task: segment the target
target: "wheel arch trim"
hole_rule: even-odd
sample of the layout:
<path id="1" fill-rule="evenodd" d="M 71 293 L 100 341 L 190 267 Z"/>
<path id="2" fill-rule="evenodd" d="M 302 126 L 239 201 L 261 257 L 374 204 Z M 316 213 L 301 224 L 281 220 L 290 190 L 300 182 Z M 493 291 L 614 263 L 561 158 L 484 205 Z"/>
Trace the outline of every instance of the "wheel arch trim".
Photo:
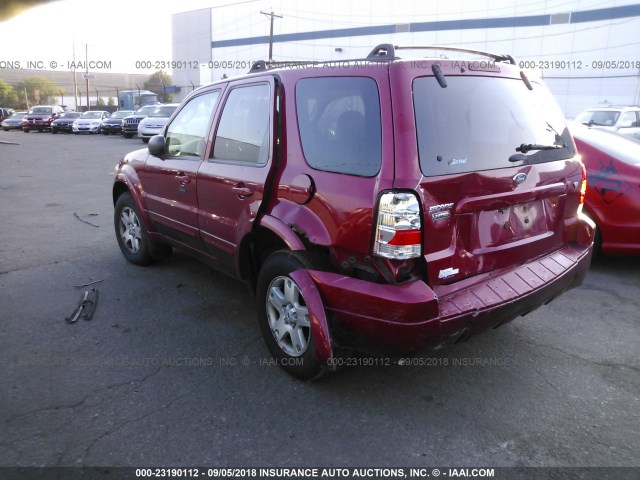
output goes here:
<path id="1" fill-rule="evenodd" d="M 335 368 L 332 361 L 333 353 L 329 328 L 324 304 L 317 286 L 308 271 L 304 269 L 300 269 L 290 273 L 289 275 L 299 287 L 306 304 L 309 314 L 311 326 L 312 336 L 318 358 L 323 366 L 330 369 Z"/>
<path id="2" fill-rule="evenodd" d="M 116 177 L 112 190 L 114 208 L 119 197 L 124 193 L 128 193 L 132 196 L 133 200 L 137 207 L 148 233 L 154 233 L 150 219 L 147 210 L 144 206 L 139 188 L 135 188 L 140 184 L 134 184 L 130 179 L 125 176 L 118 174 Z"/>

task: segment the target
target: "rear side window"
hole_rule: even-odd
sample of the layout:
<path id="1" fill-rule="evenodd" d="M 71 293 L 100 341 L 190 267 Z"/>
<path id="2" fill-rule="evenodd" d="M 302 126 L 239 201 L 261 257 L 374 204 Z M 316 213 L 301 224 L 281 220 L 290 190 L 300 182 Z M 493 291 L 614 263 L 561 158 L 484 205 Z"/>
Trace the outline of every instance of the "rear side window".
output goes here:
<path id="1" fill-rule="evenodd" d="M 321 170 L 361 176 L 375 176 L 380 169 L 382 156 L 381 151 L 381 125 L 379 96 L 377 86 L 373 79 L 365 77 L 322 77 L 318 78 L 300 80 L 296 87 L 296 100 L 298 121 L 303 150 L 306 159 L 311 167 Z"/>
<path id="2" fill-rule="evenodd" d="M 562 113 L 548 90 L 542 84 L 531 82 L 534 90 L 529 90 L 522 80 L 496 77 L 446 76 L 447 88 L 442 88 L 434 77 L 419 77 L 413 81 L 413 94 L 418 146 L 421 170 L 426 177 L 503 168 L 523 164 L 509 161 L 510 157 L 517 153 L 515 149 L 523 144 L 534 144 L 561 147 L 553 150 L 532 150 L 527 153 L 526 160 L 529 164 L 572 158 L 576 152 Z"/>
<path id="3" fill-rule="evenodd" d="M 225 103 L 217 131 L 213 153 L 213 159 L 218 160 L 263 165 L 267 163 L 269 150 L 270 88 L 269 83 L 256 85 L 237 87 L 230 92 Z"/>

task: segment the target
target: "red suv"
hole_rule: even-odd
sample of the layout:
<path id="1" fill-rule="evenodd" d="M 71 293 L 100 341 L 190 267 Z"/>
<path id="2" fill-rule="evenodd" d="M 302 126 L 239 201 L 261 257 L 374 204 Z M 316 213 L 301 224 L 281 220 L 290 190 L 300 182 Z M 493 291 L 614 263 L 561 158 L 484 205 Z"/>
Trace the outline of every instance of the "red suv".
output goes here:
<path id="1" fill-rule="evenodd" d="M 22 120 L 22 128 L 23 132 L 27 133 L 31 130 L 37 130 L 39 131 L 50 130 L 52 122 L 64 114 L 63 108 L 55 105 L 47 105 L 45 106 L 35 106 L 30 108 Z"/>
<path id="2" fill-rule="evenodd" d="M 478 332 L 526 314 L 581 283 L 590 263 L 594 227 L 581 212 L 587 177 L 560 110 L 544 85 L 520 71 L 511 57 L 439 46 L 467 56 L 464 60 L 433 58 L 399 59 L 399 47 L 380 45 L 364 60 L 277 66 L 257 62 L 247 76 L 218 82 L 193 92 L 176 111 L 161 134 L 151 138 L 148 147 L 129 154 L 118 164 L 113 193 L 115 234 L 124 257 L 135 264 L 146 264 L 163 257 L 176 246 L 232 276 L 246 281 L 256 292 L 260 327 L 270 352 L 287 371 L 300 378 L 310 378 L 338 364 L 334 354 L 337 346 L 406 352 L 463 341 Z"/>

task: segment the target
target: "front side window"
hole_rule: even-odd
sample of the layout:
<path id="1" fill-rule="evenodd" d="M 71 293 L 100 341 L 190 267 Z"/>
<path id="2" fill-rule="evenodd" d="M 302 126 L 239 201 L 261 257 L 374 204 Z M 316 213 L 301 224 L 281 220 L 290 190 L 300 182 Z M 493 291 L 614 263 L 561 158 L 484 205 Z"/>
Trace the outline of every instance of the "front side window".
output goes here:
<path id="1" fill-rule="evenodd" d="M 541 84 L 532 81 L 533 89 L 529 90 L 521 79 L 466 76 L 446 76 L 447 88 L 442 88 L 434 77 L 419 77 L 413 81 L 413 97 L 420 166 L 424 175 L 433 176 L 471 172 L 510 167 L 517 164 L 509 161 L 521 145 L 544 145 L 550 149 L 531 149 L 526 152 L 526 163 L 538 163 L 571 158 L 576 154 L 573 142 L 562 113 L 548 90 Z"/>
<path id="2" fill-rule="evenodd" d="M 381 165 L 381 128 L 380 105 L 377 85 L 373 79 L 366 77 L 320 77 L 300 80 L 296 87 L 296 97 L 297 113 L 301 139 L 305 158 L 311 167 L 321 170 L 369 177 L 377 174 Z"/>
<path id="3" fill-rule="evenodd" d="M 269 84 L 254 85 L 237 87 L 230 92 L 225 103 L 216 135 L 212 160 L 227 161 L 263 165 L 267 163 L 269 150 L 270 91 L 271 89 Z"/>
<path id="4" fill-rule="evenodd" d="M 191 99 L 179 112 L 167 128 L 165 139 L 168 154 L 171 156 L 191 157 L 200 158 L 204 150 L 206 143 L 207 131 L 210 119 L 217 103 L 221 91 L 215 90 L 197 96 Z"/>
<path id="5" fill-rule="evenodd" d="M 635 112 L 625 112 L 622 116 L 620 120 L 620 128 L 631 128 L 640 126 L 639 122 L 638 124 L 637 113 Z"/>

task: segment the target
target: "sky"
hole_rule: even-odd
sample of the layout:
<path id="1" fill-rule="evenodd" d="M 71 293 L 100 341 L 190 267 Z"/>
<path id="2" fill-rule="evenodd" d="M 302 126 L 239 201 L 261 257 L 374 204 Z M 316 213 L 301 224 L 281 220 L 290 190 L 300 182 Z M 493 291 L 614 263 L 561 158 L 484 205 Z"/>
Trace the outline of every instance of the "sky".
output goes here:
<path id="1" fill-rule="evenodd" d="M 139 68 L 141 61 L 154 62 L 171 61 L 171 14 L 205 8 L 243 2 L 247 0 L 181 0 L 177 2 L 162 2 L 155 0 L 110 0 L 106 2 L 94 0 L 62 0 L 32 8 L 0 23 L 0 37 L 2 41 L 0 52 L 0 78 L 2 78 L 2 68 L 13 68 L 19 63 L 21 68 L 36 66 L 46 69 L 71 70 L 70 63 L 74 61 L 74 45 L 75 49 L 75 62 L 84 61 L 87 56 L 94 70 L 123 73 L 153 73 L 156 69 Z M 268 22 L 264 21 L 264 34 L 268 34 Z M 6 39 L 15 39 L 6 44 Z"/>

